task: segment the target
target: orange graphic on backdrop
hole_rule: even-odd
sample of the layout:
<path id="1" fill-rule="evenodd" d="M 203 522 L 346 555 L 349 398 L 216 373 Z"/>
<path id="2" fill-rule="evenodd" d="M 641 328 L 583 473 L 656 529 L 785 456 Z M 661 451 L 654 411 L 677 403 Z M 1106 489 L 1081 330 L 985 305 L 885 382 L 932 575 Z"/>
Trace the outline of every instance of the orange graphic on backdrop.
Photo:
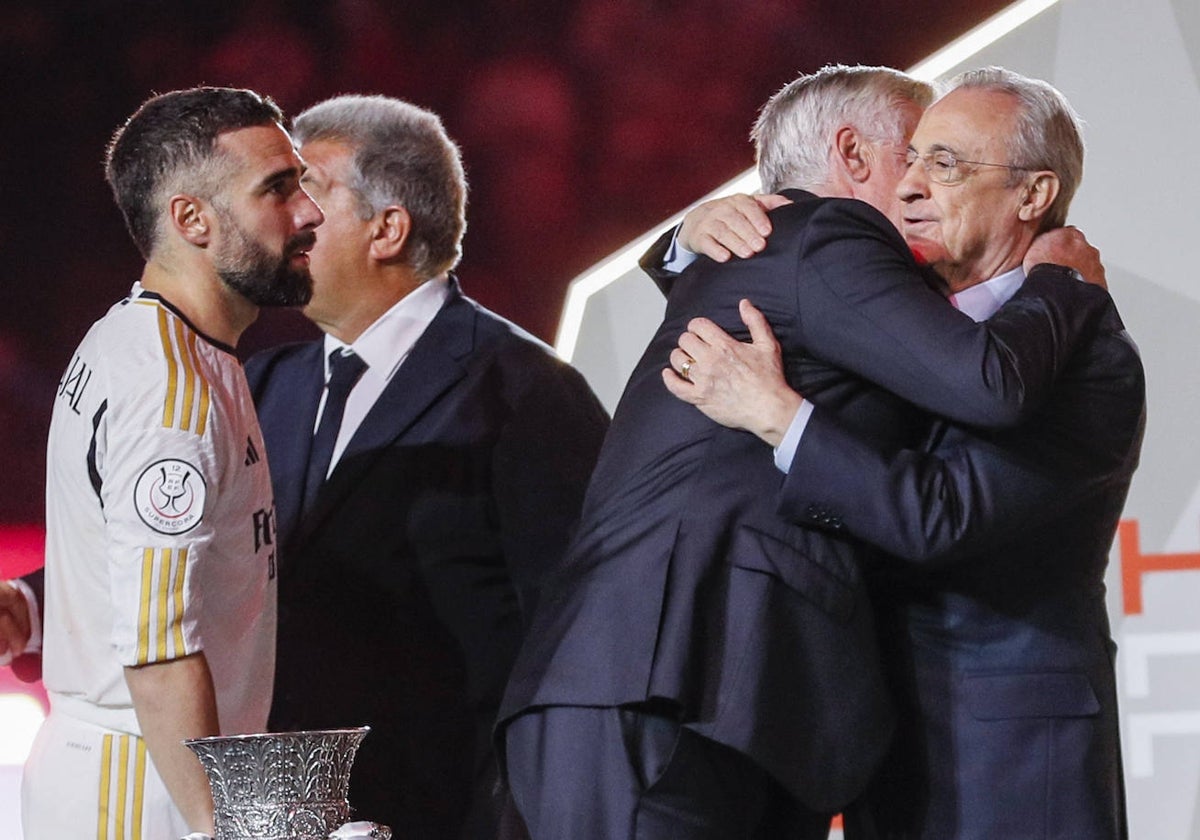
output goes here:
<path id="1" fill-rule="evenodd" d="M 1144 554 L 1140 550 L 1139 527 L 1136 520 L 1120 521 L 1118 529 L 1118 543 L 1120 556 L 1124 614 L 1130 615 L 1143 613 L 1143 575 L 1152 572 L 1192 570 L 1200 570 L 1200 552 Z"/>

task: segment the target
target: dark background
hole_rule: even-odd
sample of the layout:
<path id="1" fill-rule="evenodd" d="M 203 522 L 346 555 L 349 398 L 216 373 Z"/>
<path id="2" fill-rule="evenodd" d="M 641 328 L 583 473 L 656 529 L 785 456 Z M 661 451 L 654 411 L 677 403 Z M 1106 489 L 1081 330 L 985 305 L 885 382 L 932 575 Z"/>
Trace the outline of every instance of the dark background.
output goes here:
<path id="1" fill-rule="evenodd" d="M 0 264 L 4 271 L 0 336 L 0 524 L 43 522 L 44 439 L 58 378 L 81 334 L 136 280 L 142 265 L 101 178 L 102 150 L 112 131 L 150 94 L 203 83 L 250 87 L 273 96 L 289 115 L 337 92 L 367 92 L 397 96 L 437 111 L 463 150 L 471 191 L 464 260 L 458 272 L 467 293 L 547 340 L 552 340 L 568 282 L 583 269 L 754 163 L 747 133 L 761 103 L 788 80 L 830 62 L 910 66 L 1008 4 L 1002 0 L 847 0 L 444 0 L 296 2 L 289 0 L 249 0 L 234 4 L 161 0 L 0 0 Z M 313 334 L 296 312 L 268 312 L 243 338 L 243 352 Z"/>

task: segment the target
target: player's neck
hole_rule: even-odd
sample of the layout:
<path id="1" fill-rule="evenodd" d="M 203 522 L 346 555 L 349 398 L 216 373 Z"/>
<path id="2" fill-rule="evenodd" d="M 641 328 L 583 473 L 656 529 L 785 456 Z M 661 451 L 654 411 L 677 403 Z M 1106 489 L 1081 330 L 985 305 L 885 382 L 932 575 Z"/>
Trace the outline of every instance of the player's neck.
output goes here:
<path id="1" fill-rule="evenodd" d="M 236 346 L 241 334 L 257 318 L 258 308 L 244 297 L 230 289 L 210 270 L 196 266 L 182 266 L 153 258 L 146 263 L 140 282 L 144 289 L 161 295 L 183 314 L 194 327 L 206 336 L 231 346 Z"/>

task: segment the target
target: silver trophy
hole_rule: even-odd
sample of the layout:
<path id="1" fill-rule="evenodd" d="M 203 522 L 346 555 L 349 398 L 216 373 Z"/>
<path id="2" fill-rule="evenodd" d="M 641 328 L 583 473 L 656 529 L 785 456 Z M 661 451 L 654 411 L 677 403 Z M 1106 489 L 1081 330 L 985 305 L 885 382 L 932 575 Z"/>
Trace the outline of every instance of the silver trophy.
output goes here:
<path id="1" fill-rule="evenodd" d="M 359 744 L 370 727 L 209 737 L 184 741 L 198 757 L 208 777 L 214 801 L 215 840 L 325 840 L 351 818 L 347 795 L 350 773 Z M 369 835 L 384 838 L 391 835 L 384 827 L 378 827 L 380 833 Z"/>

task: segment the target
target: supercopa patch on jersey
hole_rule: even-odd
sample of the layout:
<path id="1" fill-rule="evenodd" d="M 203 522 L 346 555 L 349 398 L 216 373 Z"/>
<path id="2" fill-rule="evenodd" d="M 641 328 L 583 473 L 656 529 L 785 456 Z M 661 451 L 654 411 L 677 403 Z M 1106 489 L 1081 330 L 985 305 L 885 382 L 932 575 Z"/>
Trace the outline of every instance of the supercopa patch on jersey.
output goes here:
<path id="1" fill-rule="evenodd" d="M 148 466 L 138 479 L 134 489 L 135 505 L 139 516 L 150 528 L 162 534 L 173 535 L 181 534 L 192 529 L 202 520 L 206 494 L 206 484 L 198 469 L 185 461 L 174 459 L 165 459 Z"/>

